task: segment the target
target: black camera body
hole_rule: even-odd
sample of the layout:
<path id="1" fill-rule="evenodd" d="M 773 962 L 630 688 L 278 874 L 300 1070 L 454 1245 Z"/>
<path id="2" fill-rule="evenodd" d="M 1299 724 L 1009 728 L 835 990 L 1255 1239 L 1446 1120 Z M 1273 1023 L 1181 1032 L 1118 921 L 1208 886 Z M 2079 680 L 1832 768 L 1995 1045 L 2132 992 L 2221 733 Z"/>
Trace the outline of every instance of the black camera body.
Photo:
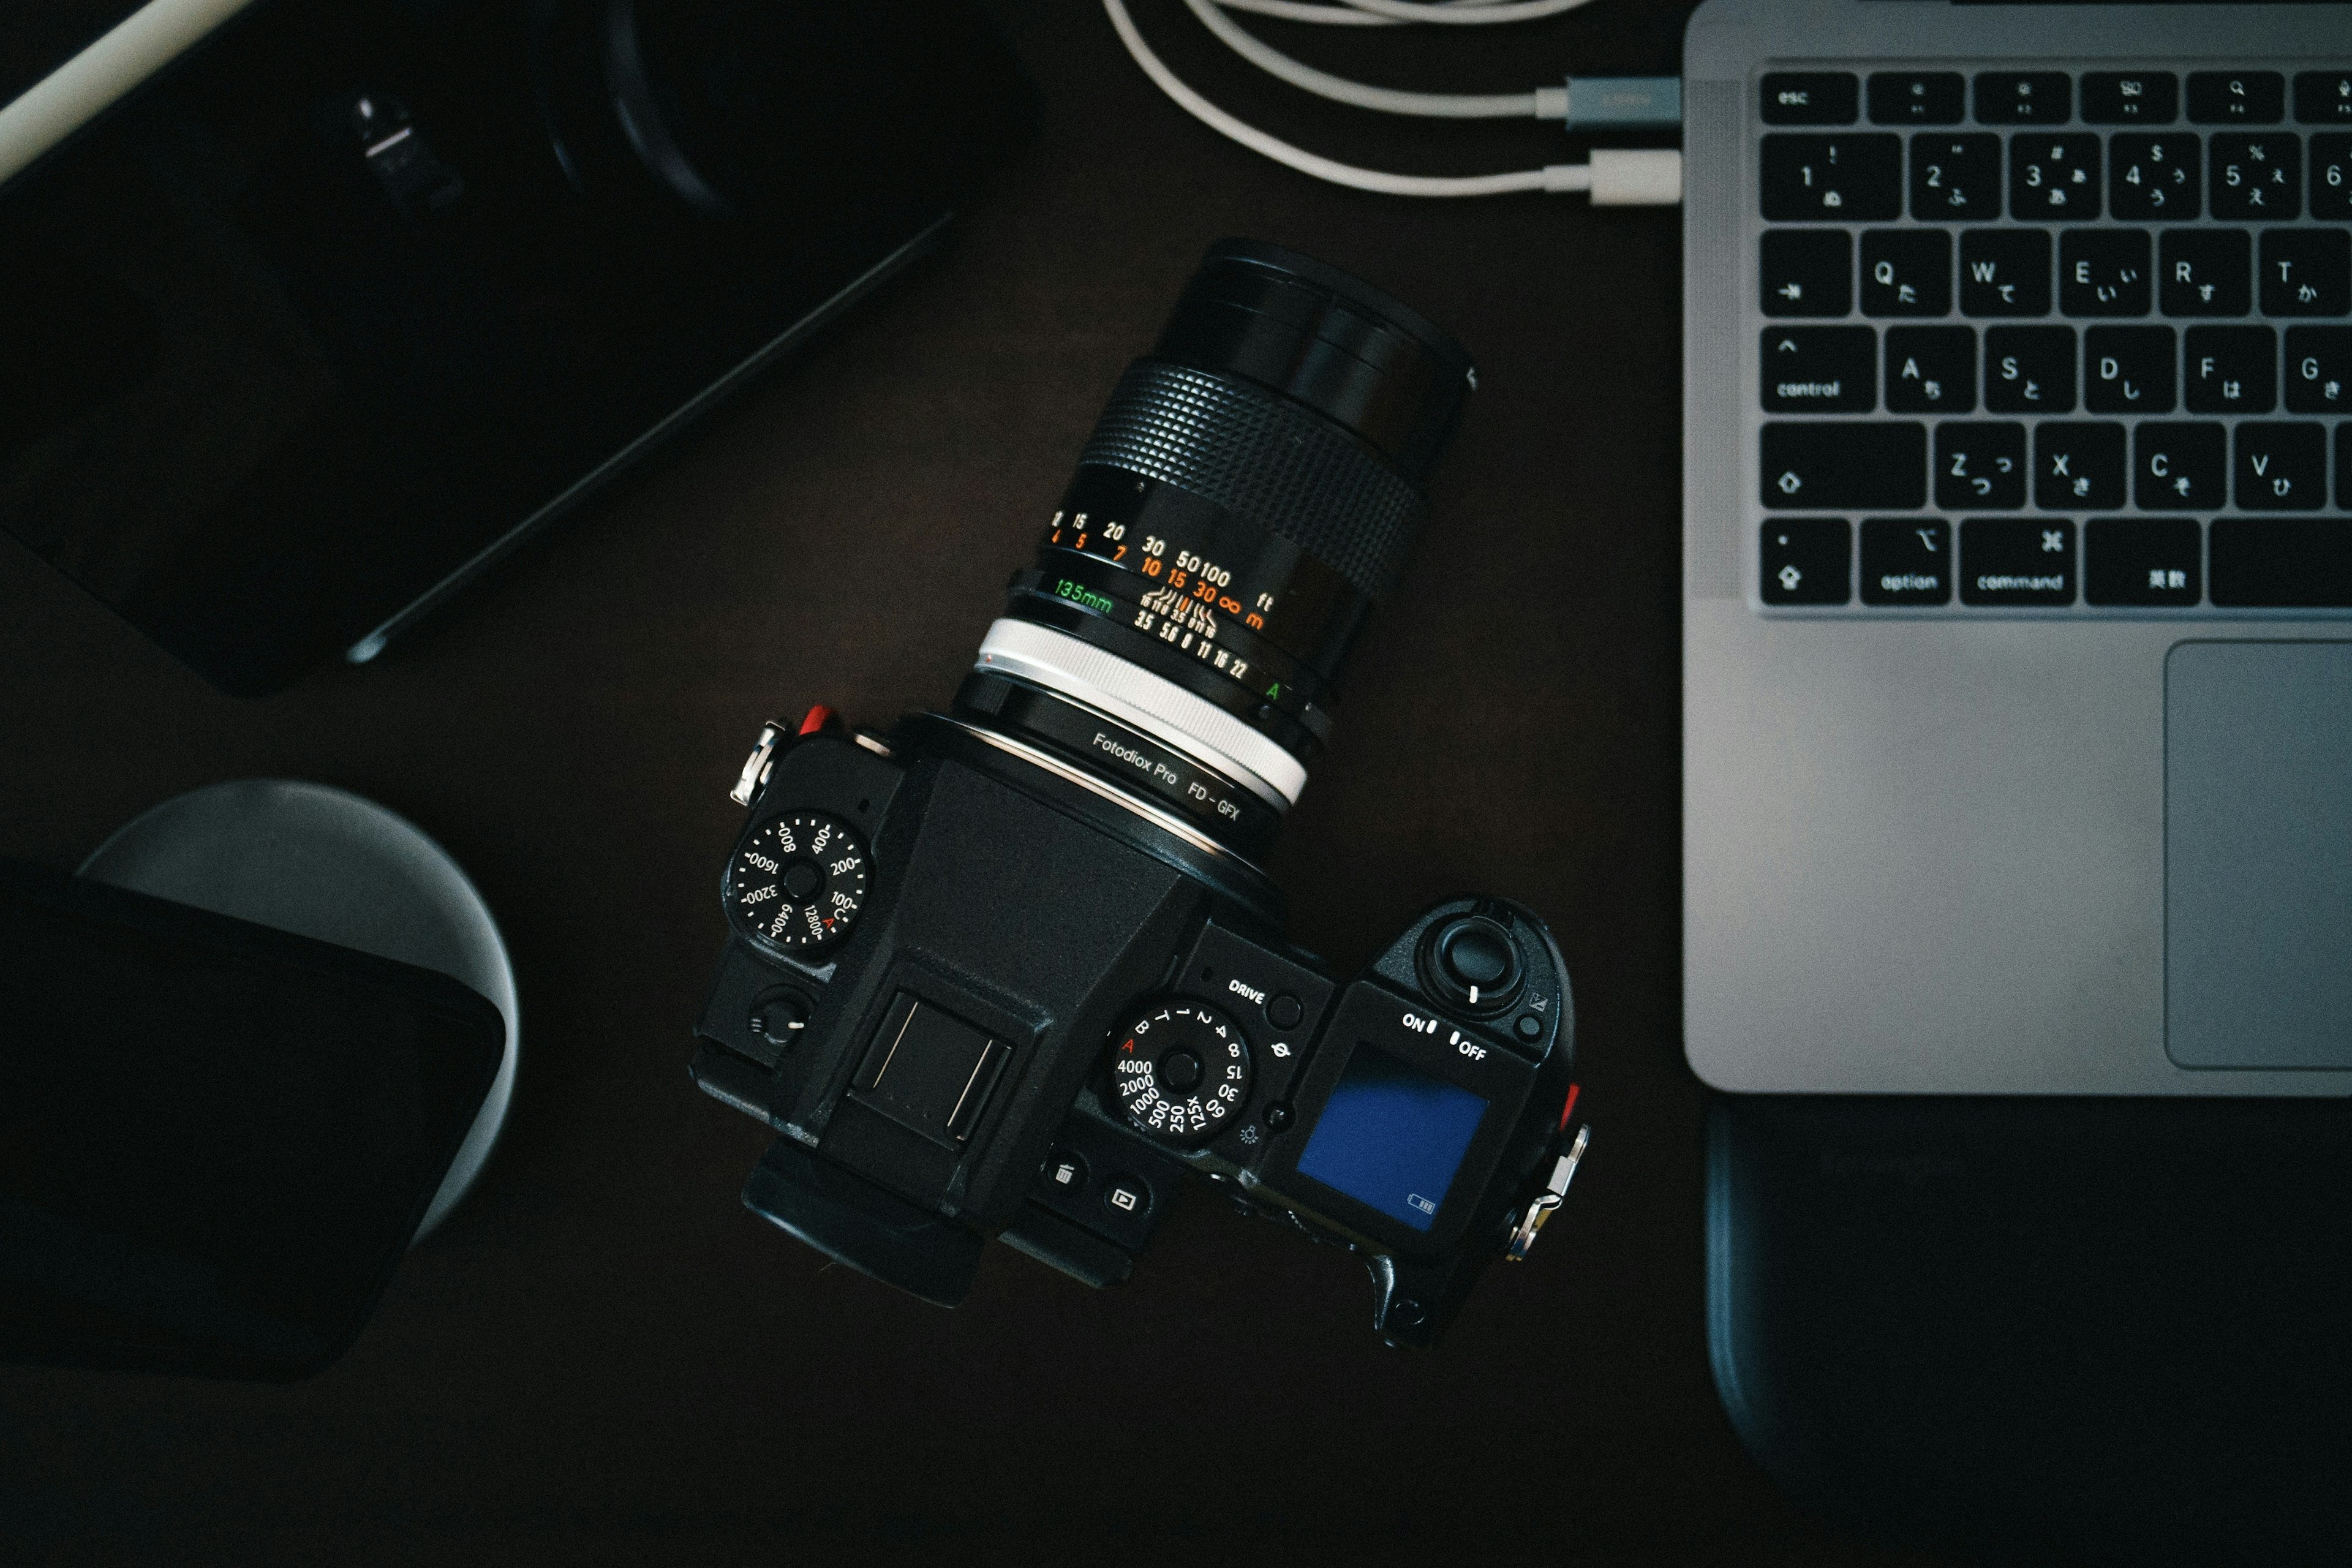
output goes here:
<path id="1" fill-rule="evenodd" d="M 1392 1344 L 1432 1344 L 1495 1257 L 1522 1257 L 1563 1195 L 1589 1135 L 1576 1119 L 1570 983 L 1555 941 L 1534 912 L 1499 898 L 1455 898 L 1424 911 L 1351 979 L 1284 942 L 1282 898 L 1256 862 L 1329 724 L 1332 677 L 1363 610 L 1390 580 L 1419 521 L 1417 479 L 1442 447 L 1470 377 L 1467 362 L 1433 327 L 1344 274 L 1270 247 L 1214 247 L 1155 353 L 1129 369 L 1039 551 L 947 714 L 910 715 L 887 734 L 847 728 L 825 708 L 763 731 L 734 792 L 751 812 L 721 880 L 731 932 L 698 1031 L 697 1083 L 782 1133 L 745 1186 L 744 1203 L 813 1247 L 942 1306 L 963 1300 L 991 1236 L 1097 1287 L 1124 1280 L 1188 1171 L 1241 1206 L 1358 1252 L 1375 1279 L 1375 1326 Z"/>

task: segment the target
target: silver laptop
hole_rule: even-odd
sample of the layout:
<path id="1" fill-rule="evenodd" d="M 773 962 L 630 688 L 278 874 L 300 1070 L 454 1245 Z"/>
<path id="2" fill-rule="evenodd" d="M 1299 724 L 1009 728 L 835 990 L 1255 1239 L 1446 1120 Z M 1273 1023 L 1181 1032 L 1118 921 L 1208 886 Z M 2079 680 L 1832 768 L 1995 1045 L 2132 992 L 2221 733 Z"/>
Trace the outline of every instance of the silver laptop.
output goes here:
<path id="1" fill-rule="evenodd" d="M 1685 39 L 1685 1024 L 1688 1061 L 1725 1090 L 1841 1093 L 2342 1094 L 2352 1091 L 2352 6 L 1974 4 L 1933 0 L 1707 0 Z"/>

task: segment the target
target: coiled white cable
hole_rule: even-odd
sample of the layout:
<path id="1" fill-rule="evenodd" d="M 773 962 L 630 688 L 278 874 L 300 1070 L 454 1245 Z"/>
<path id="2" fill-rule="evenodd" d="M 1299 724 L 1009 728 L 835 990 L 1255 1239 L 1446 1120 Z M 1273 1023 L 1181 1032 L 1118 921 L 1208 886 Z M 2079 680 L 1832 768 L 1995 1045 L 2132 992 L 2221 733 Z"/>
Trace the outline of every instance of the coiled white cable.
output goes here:
<path id="1" fill-rule="evenodd" d="M 1423 176 L 1365 169 L 1323 157 L 1264 132 L 1216 106 L 1178 78 L 1144 40 L 1122 0 L 1103 0 L 1106 12 L 1130 58 L 1170 99 L 1212 129 L 1260 154 L 1319 180 L 1380 194 L 1428 197 L 1462 197 L 1537 191 L 1588 193 L 1597 205 L 1670 205 L 1680 200 L 1681 154 L 1671 150 L 1593 150 L 1589 163 L 1475 176 Z M 1357 83 L 1322 72 L 1266 46 L 1223 14 L 1227 9 L 1332 25 L 1391 25 L 1440 19 L 1458 24 L 1486 25 L 1528 20 L 1568 11 L 1588 0 L 1360 0 L 1318 5 L 1298 0 L 1185 0 L 1188 6 L 1222 42 L 1280 79 L 1329 99 L 1386 112 L 1452 118 L 1525 117 L 1567 118 L 1567 89 L 1543 88 L 1521 94 L 1465 95 L 1414 93 Z"/>

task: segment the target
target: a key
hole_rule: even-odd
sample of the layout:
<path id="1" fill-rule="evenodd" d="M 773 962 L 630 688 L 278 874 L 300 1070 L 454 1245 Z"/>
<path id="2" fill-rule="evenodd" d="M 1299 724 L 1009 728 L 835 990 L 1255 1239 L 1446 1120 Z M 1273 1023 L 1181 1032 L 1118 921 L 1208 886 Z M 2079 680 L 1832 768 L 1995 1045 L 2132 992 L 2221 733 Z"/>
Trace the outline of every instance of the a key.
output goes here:
<path id="1" fill-rule="evenodd" d="M 1949 312 L 1951 291 L 1951 237 L 1941 229 L 1865 230 L 1859 241 L 1862 278 L 1860 292 L 1863 314 L 1874 316 L 1941 316 Z"/>
<path id="2" fill-rule="evenodd" d="M 1990 327 L 1985 333 L 1985 407 L 1991 412 L 2055 415 L 2072 412 L 2075 406 L 2075 330 L 2065 326 Z"/>
<path id="3" fill-rule="evenodd" d="M 2019 422 L 1952 422 L 1939 423 L 1935 429 L 1934 505 L 1948 511 L 2014 510 L 2026 504 L 2026 428 Z"/>
<path id="4" fill-rule="evenodd" d="M 2294 327 L 2285 332 L 2286 384 L 2285 405 L 2289 411 L 2298 413 L 2336 413 L 2352 410 L 2352 327 Z"/>
<path id="5" fill-rule="evenodd" d="M 1843 72 L 1780 72 L 1765 74 L 1759 84 L 1759 113 L 1765 123 L 1792 125 L 1833 125 L 1853 123 L 1857 117 L 1860 87 L 1854 75 Z"/>
<path id="6" fill-rule="evenodd" d="M 2217 423 L 2151 423 L 2139 424 L 2134 431 L 2135 507 L 2144 510 L 2212 510 L 2225 504 L 2227 467 L 2223 426 Z"/>
<path id="7" fill-rule="evenodd" d="M 2049 312 L 2052 295 L 2050 237 L 2046 230 L 2006 228 L 1963 231 L 1959 240 L 1961 312 L 1973 316 L 2041 316 Z"/>
<path id="8" fill-rule="evenodd" d="M 2062 232 L 2059 242 L 2059 300 L 2063 313 L 2074 316 L 2137 316 L 2147 313 L 2151 299 L 2148 233 L 2139 229 L 2070 229 Z"/>
<path id="9" fill-rule="evenodd" d="M 2187 100 L 2191 122 L 2266 124 L 2278 122 L 2284 115 L 2285 84 L 2282 74 L 2265 71 L 2239 72 L 2204 71 L 2189 75 Z"/>
<path id="10" fill-rule="evenodd" d="M 2275 403 L 2277 376 L 2275 331 L 2263 325 L 2190 328 L 2184 336 L 2186 406 L 2189 412 L 2202 414 L 2258 414 L 2271 412 Z"/>
<path id="11" fill-rule="evenodd" d="M 2175 399 L 2176 353 L 2173 329 L 2163 326 L 2094 327 L 2084 332 L 2084 405 L 2089 412 L 2152 415 L 2171 412 Z"/>
<path id="12" fill-rule="evenodd" d="M 2099 518 L 2084 524 L 2084 590 L 2086 603 L 2105 606 L 2189 606 L 2200 602 L 2202 588 L 2202 533 L 2197 520 L 2186 518 Z"/>
<path id="13" fill-rule="evenodd" d="M 2081 84 L 2083 121 L 2095 124 L 2163 124 L 2171 122 L 2178 114 L 2179 82 L 2171 72 L 2085 72 Z"/>
<path id="14" fill-rule="evenodd" d="M 1963 326 L 1889 327 L 1885 335 L 1885 405 L 1890 412 L 1958 414 L 1972 412 L 1976 405 L 1976 347 L 1974 329 Z"/>
<path id="15" fill-rule="evenodd" d="M 2179 316 L 2240 316 L 2251 311 L 2252 247 L 2250 235 L 2242 229 L 2196 229 L 2162 230 L 2158 247 L 2159 302 L 2164 314 Z"/>
<path id="16" fill-rule="evenodd" d="M 2295 120 L 2305 124 L 2352 123 L 2352 71 L 2303 71 L 2294 78 Z"/>
<path id="17" fill-rule="evenodd" d="M 2111 138 L 2109 209 L 2117 219 L 2187 222 L 2200 216 L 2200 139 L 2187 132 L 2158 134 L 2118 134 Z"/>
<path id="18" fill-rule="evenodd" d="M 2255 219 L 2276 222 L 2294 220 L 2301 211 L 2301 146 L 2298 138 L 2288 132 L 2217 133 L 2210 140 L 2210 216 L 2226 220 Z"/>
<path id="19" fill-rule="evenodd" d="M 2095 134 L 2019 133 L 2011 139 L 2011 215 L 2021 221 L 2086 222 L 2098 218 L 2101 209 L 2100 139 Z"/>
<path id="20" fill-rule="evenodd" d="M 2325 427 L 2315 423 L 2241 423 L 2234 431 L 2235 504 L 2240 510 L 2315 511 L 2326 506 L 2326 438 Z"/>
<path id="21" fill-rule="evenodd" d="M 1829 422 L 1767 422 L 1761 428 L 1760 491 L 1764 506 L 1778 510 L 1835 508 L 1854 510 L 1902 510 L 1920 508 L 1927 499 L 1927 447 L 1926 426 L 1916 422 L 1832 421 Z"/>
<path id="22" fill-rule="evenodd" d="M 1876 341 L 1873 328 L 1858 327 L 1778 327 L 1762 332 L 1760 345 L 1761 397 L 1764 408 L 1773 412 L 1869 412 L 1876 403 Z"/>
<path id="23" fill-rule="evenodd" d="M 2103 510 L 2120 509 L 2126 504 L 2126 431 L 2120 423 L 2041 423 L 2034 429 L 2034 505 L 2047 510 Z"/>
<path id="24" fill-rule="evenodd" d="M 1867 101 L 1870 119 L 1875 123 L 1932 125 L 1958 123 L 1965 116 L 1965 84 L 1961 76 L 1954 72 L 1878 72 L 1867 79 Z"/>
<path id="25" fill-rule="evenodd" d="M 1771 134 L 1761 138 L 1762 215 L 1768 221 L 1888 221 L 1899 216 L 1902 205 L 1901 138 L 1889 132 L 1838 135 Z"/>
<path id="26" fill-rule="evenodd" d="M 1949 524 L 1935 518 L 1865 519 L 1861 526 L 1860 595 L 1863 604 L 1878 606 L 1941 605 L 1951 600 Z"/>
<path id="27" fill-rule="evenodd" d="M 2072 115 L 2072 82 L 2065 71 L 2038 72 L 1979 72 L 1974 81 L 1975 116 L 1981 122 L 1990 124 L 2063 124 Z"/>
<path id="28" fill-rule="evenodd" d="M 1766 316 L 1843 316 L 1852 303 L 1852 240 L 1843 229 L 1773 229 L 1760 236 L 1759 255 L 1761 309 Z"/>
<path id="29" fill-rule="evenodd" d="M 2309 212 L 2314 220 L 2352 220 L 2352 134 L 2321 134 L 2309 138 L 2311 165 L 2309 184 Z"/>
<path id="30" fill-rule="evenodd" d="M 2261 309 L 2266 316 L 2342 315 L 2352 310 L 2352 232 L 2338 228 L 2265 229 L 2261 237 L 2259 268 Z"/>
<path id="31" fill-rule="evenodd" d="M 1825 605 L 1847 604 L 1850 597 L 1851 529 L 1843 518 L 1790 518 L 1769 520 L 1760 527 L 1759 595 L 1767 605 Z"/>
<path id="32" fill-rule="evenodd" d="M 2217 606 L 2298 608 L 2352 606 L 2352 526 L 2338 519 L 2227 518 L 2214 521 L 2210 535 L 2211 602 Z"/>
<path id="33" fill-rule="evenodd" d="M 1910 215 L 1919 221 L 1994 221 L 2000 214 L 2001 156 L 1999 137 L 1989 134 L 1920 134 L 1910 138 Z"/>
<path id="34" fill-rule="evenodd" d="M 2072 605 L 2075 598 L 2074 523 L 2059 518 L 1970 518 L 1962 521 L 1960 534 L 1960 595 L 1963 604 L 1984 606 Z"/>

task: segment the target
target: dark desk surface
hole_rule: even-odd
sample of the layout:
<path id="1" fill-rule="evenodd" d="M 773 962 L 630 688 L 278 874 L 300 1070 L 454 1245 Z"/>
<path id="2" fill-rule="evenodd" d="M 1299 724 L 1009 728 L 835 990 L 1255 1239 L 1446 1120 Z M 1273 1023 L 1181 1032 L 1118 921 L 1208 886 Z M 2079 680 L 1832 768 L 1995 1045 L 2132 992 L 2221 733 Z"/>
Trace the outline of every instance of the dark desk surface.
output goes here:
<path id="1" fill-rule="evenodd" d="M 1517 1544 L 1554 1561 L 1876 1562 L 1800 1517 L 1739 1449 L 1709 1384 L 1703 1316 L 1699 1089 L 1678 1048 L 1678 225 L 1672 211 L 1597 212 L 1567 198 L 1421 204 L 1316 184 L 1216 138 L 1152 91 L 1091 5 L 1006 0 L 1001 9 L 1044 92 L 1044 135 L 937 260 L 373 668 L 336 668 L 262 703 L 220 698 L 16 546 L 0 539 L 0 851 L 71 865 L 124 819 L 180 791 L 239 775 L 305 776 L 361 792 L 407 816 L 455 852 L 498 911 L 521 977 L 524 1054 L 506 1139 L 472 1197 L 406 1264 L 355 1350 L 316 1382 L 285 1389 L 0 1369 L 0 1556 L 84 1560 L 780 1561 L 803 1543 L 996 1560 L 1041 1537 L 1129 1561 L 1196 1556 L 1231 1536 L 1280 1558 L 1346 1535 L 1449 1560 Z M 1574 973 L 1595 1153 L 1528 1266 L 1496 1268 L 1441 1352 L 1407 1356 L 1379 1346 L 1359 1266 L 1187 1194 L 1129 1288 L 1098 1294 L 994 1247 L 969 1306 L 942 1313 L 821 1261 L 740 1209 L 736 1194 L 767 1136 L 688 1082 L 688 1030 L 723 931 L 714 878 L 740 817 L 725 793 L 760 720 L 823 700 L 867 722 L 948 700 L 1120 368 L 1149 342 L 1204 245 L 1229 234 L 1274 239 L 1361 273 L 1451 329 L 1478 357 L 1482 388 L 1434 489 L 1434 524 L 1352 666 L 1341 730 L 1275 858 L 1304 943 L 1352 964 L 1419 905 L 1467 886 L 1512 892 L 1551 919 Z M 1675 69 L 1683 8 L 1608 0 L 1559 21 L 1464 37 L 1360 34 L 1320 52 L 1379 79 L 1496 88 L 1566 71 Z M 1402 125 L 1303 100 L 1236 65 L 1171 3 L 1137 6 L 1179 70 L 1262 124 L 1370 164 L 1465 172 L 1565 159 L 1549 127 Z M 104 11 L 85 0 L 35 0 L 36 17 Z"/>

